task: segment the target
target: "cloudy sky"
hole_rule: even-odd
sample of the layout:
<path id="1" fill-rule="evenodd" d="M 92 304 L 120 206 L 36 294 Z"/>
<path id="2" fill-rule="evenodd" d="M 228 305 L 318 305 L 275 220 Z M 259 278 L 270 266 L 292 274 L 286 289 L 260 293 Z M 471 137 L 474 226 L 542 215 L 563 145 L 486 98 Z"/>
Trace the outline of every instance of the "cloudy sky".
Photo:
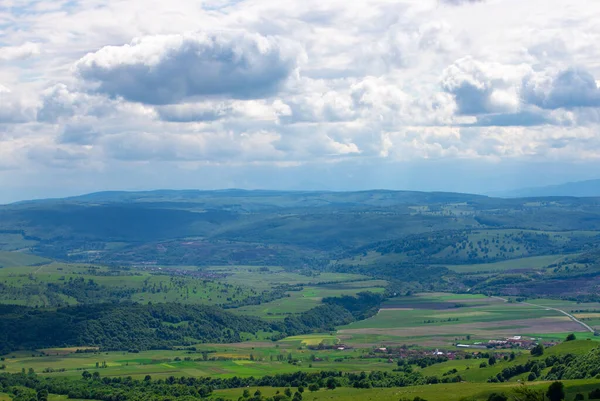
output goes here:
<path id="1" fill-rule="evenodd" d="M 588 0 L 295 0 L 0 0 L 0 203 L 35 197 L 57 196 L 112 189 L 193 188 L 361 189 L 380 188 L 485 192 L 600 177 L 600 2 Z"/>

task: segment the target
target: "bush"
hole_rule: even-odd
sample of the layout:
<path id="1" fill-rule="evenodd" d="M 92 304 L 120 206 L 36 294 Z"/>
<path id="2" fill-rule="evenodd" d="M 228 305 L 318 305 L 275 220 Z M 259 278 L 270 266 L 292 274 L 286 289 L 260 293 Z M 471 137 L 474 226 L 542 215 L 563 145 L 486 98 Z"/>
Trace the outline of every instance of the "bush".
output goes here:
<path id="1" fill-rule="evenodd" d="M 600 399 L 600 388 L 593 390 L 589 393 L 588 398 L 591 399 Z"/>
<path id="2" fill-rule="evenodd" d="M 565 399 L 564 385 L 561 381 L 556 381 L 551 384 L 550 385 L 546 393 L 546 395 L 550 401 L 561 401 Z"/>
<path id="3" fill-rule="evenodd" d="M 542 344 L 537 344 L 531 351 L 531 355 L 536 356 L 542 356 L 544 353 L 544 348 Z"/>
<path id="4" fill-rule="evenodd" d="M 508 401 L 508 397 L 505 394 L 501 393 L 493 393 L 488 397 L 487 401 Z"/>
<path id="5" fill-rule="evenodd" d="M 566 338 L 566 341 L 572 341 L 576 340 L 576 337 L 574 333 L 569 334 Z"/>
<path id="6" fill-rule="evenodd" d="M 584 395 L 582 393 L 578 393 L 578 395 L 577 393 L 574 399 L 576 401 L 580 401 L 585 399 Z"/>

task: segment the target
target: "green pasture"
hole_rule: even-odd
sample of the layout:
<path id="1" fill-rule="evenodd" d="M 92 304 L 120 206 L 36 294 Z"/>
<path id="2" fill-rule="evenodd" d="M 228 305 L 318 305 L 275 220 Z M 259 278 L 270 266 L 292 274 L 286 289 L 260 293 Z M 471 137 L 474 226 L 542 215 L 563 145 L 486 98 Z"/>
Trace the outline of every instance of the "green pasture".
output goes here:
<path id="1" fill-rule="evenodd" d="M 340 273 L 320 273 L 302 274 L 299 272 L 288 271 L 280 267 L 236 266 L 213 266 L 205 270 L 226 274 L 228 275 L 223 281 L 230 284 L 248 286 L 259 289 L 268 289 L 278 285 L 316 285 L 324 283 L 353 281 L 364 280 L 370 280 L 370 278 L 364 275 Z"/>
<path id="2" fill-rule="evenodd" d="M 471 383 L 465 382 L 463 383 L 443 384 L 397 388 L 373 388 L 369 389 L 339 388 L 332 390 L 322 389 L 315 392 L 305 391 L 302 398 L 313 401 L 322 401 L 326 400 L 337 401 L 353 401 L 357 400 L 372 401 L 396 401 L 403 398 L 413 399 L 417 396 L 429 401 L 457 401 L 461 400 L 484 401 L 492 392 L 503 392 L 510 393 L 519 383 Z M 567 394 L 567 400 L 571 401 L 577 392 L 588 392 L 600 386 L 599 380 L 573 380 L 564 382 Z M 228 399 L 237 399 L 243 394 L 243 389 L 230 389 L 226 390 L 214 390 L 213 398 L 222 397 Z M 283 394 L 284 388 L 261 387 L 260 390 L 264 396 L 273 396 L 278 391 Z M 550 382 L 537 382 L 533 384 L 526 384 L 538 389 L 546 390 Z M 257 387 L 247 389 L 253 394 Z"/>
<path id="3" fill-rule="evenodd" d="M 537 256 L 513 259 L 491 263 L 475 264 L 453 265 L 443 265 L 453 271 L 460 273 L 491 272 L 497 272 L 510 270 L 527 269 L 532 269 L 539 270 L 549 265 L 563 261 L 567 257 L 564 255 L 547 255 L 543 256 Z"/>
<path id="4" fill-rule="evenodd" d="M 488 362 L 487 358 L 478 358 L 454 360 L 432 365 L 420 370 L 421 373 L 426 376 L 435 376 L 442 377 L 443 374 L 455 369 L 460 376 L 466 381 L 471 382 L 479 382 L 484 383 L 489 378 L 496 375 L 506 368 L 514 365 L 525 364 L 528 360 L 532 358 L 528 350 L 496 350 L 494 352 L 499 355 L 509 355 L 514 351 L 517 356 L 513 361 L 506 361 L 499 357 L 495 365 L 480 368 L 481 362 Z M 580 355 L 587 353 L 598 346 L 598 343 L 585 340 L 577 340 L 570 342 L 565 342 L 552 347 L 546 348 L 543 358 L 553 355 L 563 355 L 569 353 Z M 520 378 L 516 377 L 509 380 L 516 383 Z"/>
<path id="5" fill-rule="evenodd" d="M 50 260 L 45 258 L 40 257 L 22 252 L 14 252 L 0 251 L 0 268 L 37 265 L 51 262 Z"/>
<path id="6" fill-rule="evenodd" d="M 322 298 L 329 297 L 337 297 L 345 295 L 355 295 L 360 292 L 367 291 L 377 293 L 381 293 L 385 291 L 384 287 L 374 286 L 381 284 L 382 280 L 373 280 L 374 284 L 370 281 L 364 281 L 348 283 L 353 285 L 345 286 L 341 284 L 304 287 L 301 291 L 290 291 L 286 293 L 289 296 L 257 305 L 246 306 L 230 310 L 233 312 L 241 314 L 250 315 L 271 319 L 284 319 L 288 314 L 302 313 L 321 304 Z"/>
<path id="7" fill-rule="evenodd" d="M 22 234 L 0 233 L 0 251 L 10 251 L 21 250 L 26 249 L 35 245 L 38 241 L 24 239 Z"/>
<path id="8" fill-rule="evenodd" d="M 135 378 L 144 378 L 147 374 L 155 378 L 173 376 L 195 376 L 240 377 L 259 376 L 305 371 L 337 370 L 347 372 L 355 372 L 380 370 L 391 371 L 396 365 L 388 363 L 385 358 L 363 359 L 358 358 L 366 351 L 359 349 L 314 351 L 307 349 L 289 348 L 286 344 L 270 345 L 266 343 L 256 347 L 209 346 L 196 352 L 184 351 L 143 351 L 139 353 L 115 352 L 77 353 L 62 354 L 62 350 L 54 350 L 58 355 L 53 355 L 51 350 L 46 350 L 49 356 L 40 356 L 39 352 L 34 354 L 21 352 L 8 355 L 3 363 L 6 364 L 6 372 L 15 373 L 32 368 L 37 374 L 56 376 L 79 377 L 84 370 L 97 371 L 103 376 L 131 376 Z M 218 358 L 218 360 L 204 360 L 203 351 L 208 351 L 207 358 Z M 308 336 L 299 342 L 315 340 L 315 336 Z M 289 356 L 297 363 L 288 363 Z M 292 339 L 288 344 L 293 346 L 296 340 Z M 105 363 L 107 368 L 101 368 Z M 327 339 L 326 335 L 321 339 Z M 52 372 L 47 371 L 52 368 Z"/>

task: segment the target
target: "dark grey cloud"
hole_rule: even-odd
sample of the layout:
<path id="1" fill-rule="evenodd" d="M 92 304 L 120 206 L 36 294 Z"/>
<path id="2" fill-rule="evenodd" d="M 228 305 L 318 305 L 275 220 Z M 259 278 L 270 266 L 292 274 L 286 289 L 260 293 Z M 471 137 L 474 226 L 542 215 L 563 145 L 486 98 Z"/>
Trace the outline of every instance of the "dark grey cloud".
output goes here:
<path id="1" fill-rule="evenodd" d="M 303 50 L 294 43 L 274 37 L 270 37 L 239 31 L 208 32 L 190 34 L 149 36 L 134 40 L 131 44 L 122 46 L 107 46 L 82 58 L 74 67 L 78 76 L 88 83 L 95 85 L 95 91 L 141 103 L 159 105 L 179 103 L 187 99 L 206 96 L 221 96 L 244 99 L 264 97 L 276 93 L 281 85 L 297 67 L 298 57 Z"/>
<path id="2" fill-rule="evenodd" d="M 600 107 L 600 91 L 594 77 L 587 71 L 583 69 L 574 68 L 570 68 L 559 73 L 556 77 L 543 79 L 537 79 L 534 77 L 528 77 L 524 80 L 522 94 L 524 101 L 542 108 L 549 109 L 586 107 Z"/>

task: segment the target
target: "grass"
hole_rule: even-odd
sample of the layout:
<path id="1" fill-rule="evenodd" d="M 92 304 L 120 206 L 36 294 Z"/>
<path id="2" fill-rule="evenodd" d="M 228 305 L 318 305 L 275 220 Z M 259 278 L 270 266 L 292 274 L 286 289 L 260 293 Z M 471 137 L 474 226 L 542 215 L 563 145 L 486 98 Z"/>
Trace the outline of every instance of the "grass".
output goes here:
<path id="1" fill-rule="evenodd" d="M 367 291 L 378 293 L 384 292 L 384 288 L 373 286 L 370 281 L 348 283 L 353 286 L 336 285 L 334 288 L 330 285 L 304 287 L 301 291 L 293 291 L 287 292 L 288 297 L 283 298 L 257 305 L 247 306 L 231 310 L 236 313 L 256 316 L 271 319 L 282 319 L 291 314 L 304 312 L 321 304 L 322 298 L 329 297 L 338 297 L 344 295 L 355 295 L 360 292 Z M 375 284 L 379 284 L 381 280 L 374 280 Z"/>
<path id="2" fill-rule="evenodd" d="M 430 401 L 450 401 L 469 400 L 484 401 L 492 392 L 504 392 L 509 393 L 519 384 L 510 382 L 508 383 L 460 383 L 405 387 L 406 388 L 375 388 L 369 389 L 337 388 L 333 390 L 322 389 L 315 392 L 304 391 L 303 399 L 319 401 L 325 400 L 338 401 L 353 401 L 357 400 L 372 401 L 396 401 L 403 398 L 413 399 L 417 396 Z M 574 380 L 565 382 L 568 400 L 572 400 L 576 393 L 582 391 L 587 392 L 592 389 L 600 386 L 597 380 Z M 230 389 L 226 390 L 215 390 L 213 397 L 222 397 L 226 399 L 237 399 L 242 395 L 243 389 Z M 260 387 L 263 396 L 273 396 L 278 391 L 283 394 L 284 388 Z M 531 385 L 535 388 L 546 390 L 550 382 L 539 382 Z M 257 388 L 248 388 L 253 395 Z"/>
<path id="3" fill-rule="evenodd" d="M 8 267 L 0 269 L 0 279 L 8 288 L 0 297 L 0 303 L 7 303 L 31 306 L 59 306 L 56 304 L 77 304 L 78 300 L 56 292 L 49 293 L 47 283 L 64 285 L 71 280 L 82 279 L 86 282 L 91 281 L 107 288 L 106 298 L 112 290 L 119 296 L 125 291 L 134 290 L 129 299 L 142 303 L 176 302 L 186 304 L 194 304 L 221 305 L 242 302 L 247 298 L 261 296 L 268 293 L 277 285 L 283 283 L 307 285 L 302 293 L 290 292 L 290 299 L 284 298 L 273 304 L 265 304 L 262 309 L 250 313 L 264 317 L 274 309 L 274 314 L 302 312 L 318 305 L 322 297 L 356 293 L 365 290 L 383 292 L 386 282 L 381 280 L 369 280 L 364 276 L 348 274 L 332 274 L 326 273 L 313 277 L 287 272 L 280 268 L 260 268 L 235 266 L 223 268 L 221 273 L 229 274 L 226 278 L 210 279 L 188 275 L 172 276 L 142 269 L 112 269 L 107 267 L 82 264 L 51 263 L 43 266 L 30 266 Z M 21 254 L 33 258 L 31 262 L 40 261 L 31 255 Z M 93 299 L 86 302 L 98 302 L 102 299 Z M 31 290 L 37 286 L 36 292 Z M 11 258 L 16 259 L 11 252 Z"/>
<path id="4" fill-rule="evenodd" d="M 390 371 L 396 366 L 388 363 L 383 359 L 363 359 L 359 358 L 367 351 L 362 349 L 312 351 L 298 346 L 316 342 L 335 342 L 336 338 L 326 335 L 310 335 L 287 339 L 276 346 L 272 343 L 256 343 L 254 347 L 247 347 L 244 343 L 238 346 L 229 344 L 199 345 L 198 352 L 170 350 L 143 351 L 139 353 L 115 352 L 80 353 L 68 353 L 63 349 L 44 350 L 50 355 L 40 356 L 39 352 L 34 354 L 22 352 L 8 355 L 5 360 L 6 372 L 15 373 L 25 369 L 33 368 L 36 373 L 43 375 L 73 377 L 80 377 L 84 369 L 91 372 L 96 370 L 103 376 L 131 376 L 138 379 L 150 375 L 155 378 L 162 378 L 170 376 L 198 376 L 239 377 L 260 376 L 295 372 L 299 370 L 317 372 L 323 370 L 337 370 L 345 372 L 354 372 L 379 370 Z M 301 362 L 297 364 L 287 363 L 288 354 Z M 206 351 L 209 358 L 220 358 L 217 360 L 204 360 L 202 353 Z M 311 362 L 312 355 L 320 357 L 321 361 Z M 105 361 L 108 368 L 96 368 L 96 363 L 102 365 Z M 45 373 L 46 368 L 53 368 L 55 372 Z M 284 360 L 278 362 L 278 355 Z"/>
<path id="5" fill-rule="evenodd" d="M 40 257 L 22 252 L 14 252 L 0 251 L 0 267 L 4 268 L 8 267 L 29 266 L 50 263 L 50 260 L 45 258 Z"/>
<path id="6" fill-rule="evenodd" d="M 460 273 L 493 272 L 505 271 L 509 270 L 532 269 L 539 270 L 549 265 L 560 262 L 565 259 L 566 255 L 547 255 L 543 256 L 537 256 L 513 259 L 492 263 L 476 264 L 454 265 L 443 265 L 453 271 Z"/>

